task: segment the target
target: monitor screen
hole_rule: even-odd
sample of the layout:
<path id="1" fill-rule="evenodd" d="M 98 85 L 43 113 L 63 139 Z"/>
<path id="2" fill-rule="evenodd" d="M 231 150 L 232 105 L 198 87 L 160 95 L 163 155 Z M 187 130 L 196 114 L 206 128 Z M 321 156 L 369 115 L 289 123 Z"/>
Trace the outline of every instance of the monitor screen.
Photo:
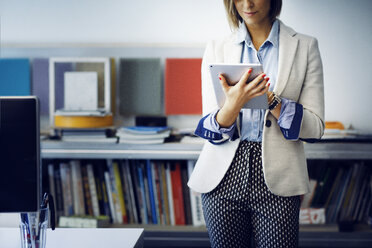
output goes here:
<path id="1" fill-rule="evenodd" d="M 37 97 L 30 96 L 28 97 L 0 97 L 0 212 L 28 212 L 37 211 L 39 207 L 39 191 L 40 187 L 39 176 L 40 154 L 39 127 L 39 106 Z"/>

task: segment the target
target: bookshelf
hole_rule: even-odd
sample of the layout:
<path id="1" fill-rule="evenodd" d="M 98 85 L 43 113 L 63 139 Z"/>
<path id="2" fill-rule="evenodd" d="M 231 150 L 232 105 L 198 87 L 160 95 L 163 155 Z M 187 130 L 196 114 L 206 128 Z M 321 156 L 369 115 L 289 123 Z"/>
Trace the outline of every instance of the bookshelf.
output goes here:
<path id="1" fill-rule="evenodd" d="M 79 159 L 115 159 L 165 159 L 169 160 L 176 159 L 183 159 L 187 160 L 192 159 L 197 159 L 202 148 L 202 144 L 166 143 L 159 145 L 143 145 L 111 144 L 85 143 L 70 142 L 50 141 L 44 141 L 41 145 L 41 150 L 42 158 Z M 327 142 L 323 143 L 305 143 L 305 152 L 307 159 L 334 160 L 372 160 L 372 143 L 336 143 Z"/>
<path id="2" fill-rule="evenodd" d="M 141 160 L 145 159 L 158 160 L 197 160 L 203 144 L 167 143 L 159 145 L 137 145 L 102 143 L 86 143 L 51 141 L 43 141 L 41 147 L 41 153 L 42 159 L 55 159 L 59 160 L 86 159 L 90 160 L 101 159 L 118 159 Z M 300 247 L 372 247 L 372 229 L 365 225 L 361 225 L 356 227 L 354 232 L 339 232 L 336 224 L 327 224 L 323 225 L 300 226 Z M 208 235 L 204 226 L 195 227 L 190 225 L 182 226 L 176 226 L 129 224 L 113 224 L 112 227 L 141 227 L 145 229 L 145 233 L 144 237 L 145 247 L 162 247 L 166 246 L 179 247 L 209 247 Z M 344 163 L 359 161 L 365 161 L 368 166 L 372 160 L 372 143 L 364 142 L 357 143 L 353 142 L 331 142 L 305 143 L 305 152 L 307 159 L 320 161 L 337 160 Z M 319 162 L 319 167 L 323 164 Z"/>

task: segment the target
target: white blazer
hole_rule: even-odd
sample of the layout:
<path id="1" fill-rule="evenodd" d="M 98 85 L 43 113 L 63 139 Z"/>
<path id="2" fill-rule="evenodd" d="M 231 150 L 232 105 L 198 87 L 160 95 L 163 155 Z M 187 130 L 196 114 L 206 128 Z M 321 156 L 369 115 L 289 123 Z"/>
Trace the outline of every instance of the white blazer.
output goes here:
<path id="1" fill-rule="evenodd" d="M 278 78 L 273 91 L 281 97 L 295 101 L 303 106 L 303 113 L 300 131 L 299 140 L 289 140 L 285 139 L 278 125 L 275 117 L 267 109 L 264 122 L 271 121 L 271 125 L 264 125 L 262 137 L 262 162 L 265 181 L 270 191 L 274 194 L 282 196 L 291 196 L 304 194 L 309 192 L 309 183 L 307 166 L 302 139 L 320 139 L 324 131 L 324 103 L 323 72 L 321 59 L 316 39 L 296 32 L 280 22 L 279 47 Z M 211 191 L 220 183 L 231 163 L 241 139 L 237 139 L 216 145 L 206 141 L 188 183 L 189 187 L 197 192 L 204 193 Z M 218 108 L 208 68 L 209 63 L 240 63 L 242 44 L 238 44 L 233 40 L 237 34 L 233 33 L 222 41 L 213 41 L 208 43 L 203 57 L 202 70 L 202 82 L 203 116 Z"/>

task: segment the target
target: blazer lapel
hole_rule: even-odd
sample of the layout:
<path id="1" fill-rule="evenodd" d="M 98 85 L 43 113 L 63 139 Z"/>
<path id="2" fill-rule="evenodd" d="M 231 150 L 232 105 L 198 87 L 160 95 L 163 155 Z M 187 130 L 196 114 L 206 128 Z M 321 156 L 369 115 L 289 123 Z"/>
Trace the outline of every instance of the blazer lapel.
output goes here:
<path id="1" fill-rule="evenodd" d="M 280 23 L 279 46 L 278 75 L 276 84 L 274 88 L 274 92 L 279 95 L 282 93 L 288 81 L 289 76 L 294 60 L 298 44 L 298 39 L 293 36 L 297 33 L 294 30 L 286 26 L 281 22 Z"/>
<path id="2" fill-rule="evenodd" d="M 224 63 L 232 63 L 234 64 L 239 63 L 241 62 L 242 48 L 242 43 L 230 42 L 229 42 L 225 44 L 224 53 Z"/>

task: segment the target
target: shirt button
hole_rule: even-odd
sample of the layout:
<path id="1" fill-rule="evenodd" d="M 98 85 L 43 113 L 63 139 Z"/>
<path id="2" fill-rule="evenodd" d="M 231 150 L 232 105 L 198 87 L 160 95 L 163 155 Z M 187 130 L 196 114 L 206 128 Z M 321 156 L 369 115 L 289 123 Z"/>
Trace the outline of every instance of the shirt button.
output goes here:
<path id="1" fill-rule="evenodd" d="M 271 125 L 271 121 L 270 120 L 266 120 L 265 126 L 268 127 L 272 126 Z"/>

